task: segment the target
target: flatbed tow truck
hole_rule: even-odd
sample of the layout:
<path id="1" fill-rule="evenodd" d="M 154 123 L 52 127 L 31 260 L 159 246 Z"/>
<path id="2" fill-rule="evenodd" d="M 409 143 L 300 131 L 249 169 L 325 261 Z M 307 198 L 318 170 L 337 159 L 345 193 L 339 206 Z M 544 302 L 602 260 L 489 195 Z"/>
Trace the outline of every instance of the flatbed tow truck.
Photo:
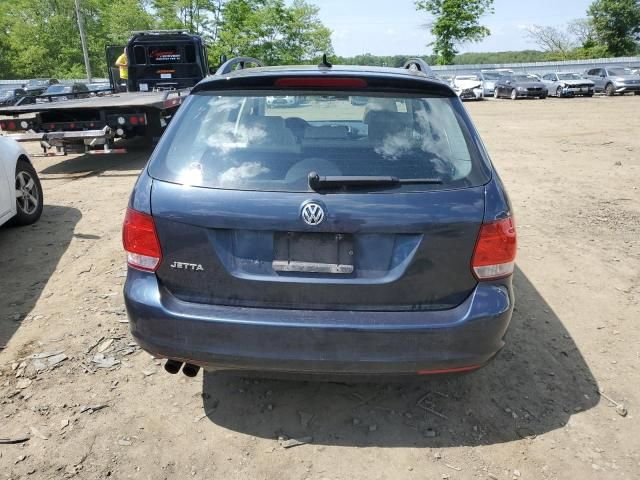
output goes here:
<path id="1" fill-rule="evenodd" d="M 47 95 L 40 98 L 26 97 L 17 105 L 0 109 L 0 132 L 19 141 L 40 141 L 45 152 L 54 146 L 58 154 L 65 155 L 68 148 L 80 147 L 89 152 L 101 147 L 100 153 L 109 153 L 123 150 L 114 148 L 114 141 L 119 138 L 143 137 L 150 143 L 156 142 L 192 87 L 209 73 L 206 49 L 200 37 L 183 31 L 135 31 L 126 46 L 108 46 L 106 50 L 110 81 L 110 90 L 88 98 L 79 98 L 70 93 L 60 94 L 66 98 L 57 99 L 55 95 Z M 125 49 L 129 61 L 127 81 L 120 79 L 118 69 L 113 67 L 117 58 Z"/>

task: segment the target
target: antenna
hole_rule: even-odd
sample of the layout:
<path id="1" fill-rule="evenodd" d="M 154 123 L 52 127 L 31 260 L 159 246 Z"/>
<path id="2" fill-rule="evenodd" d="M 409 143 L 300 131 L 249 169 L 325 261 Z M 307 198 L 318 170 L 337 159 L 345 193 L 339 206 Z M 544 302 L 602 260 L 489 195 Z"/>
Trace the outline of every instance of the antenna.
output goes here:
<path id="1" fill-rule="evenodd" d="M 328 61 L 327 55 L 325 52 L 323 55 L 322 61 L 318 66 L 318 68 L 332 68 L 333 65 Z"/>

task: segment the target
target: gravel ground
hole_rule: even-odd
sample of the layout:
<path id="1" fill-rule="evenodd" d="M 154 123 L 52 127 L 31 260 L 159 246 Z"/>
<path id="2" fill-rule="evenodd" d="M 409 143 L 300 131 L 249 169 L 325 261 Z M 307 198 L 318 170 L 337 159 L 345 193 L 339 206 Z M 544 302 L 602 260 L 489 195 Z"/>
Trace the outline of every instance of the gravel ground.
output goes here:
<path id="1" fill-rule="evenodd" d="M 46 207 L 40 222 L 30 228 L 0 228 L 0 438 L 31 437 L 23 443 L 0 446 L 0 478 L 265 479 L 631 479 L 640 477 L 639 407 L 640 311 L 640 97 L 613 98 L 489 101 L 467 105 L 511 194 L 518 222 L 520 248 L 515 283 L 517 303 L 505 350 L 490 366 L 470 375 L 397 384 L 317 383 L 249 379 L 209 373 L 193 379 L 165 374 L 159 361 L 139 350 L 129 335 L 121 294 L 125 271 L 120 242 L 121 223 L 130 190 L 150 152 L 133 148 L 128 155 L 35 158 L 45 190 Z M 598 390 L 624 405 L 629 414 L 622 417 L 611 402 L 599 395 Z M 286 449 L 286 438 L 306 439 L 310 443 Z"/>

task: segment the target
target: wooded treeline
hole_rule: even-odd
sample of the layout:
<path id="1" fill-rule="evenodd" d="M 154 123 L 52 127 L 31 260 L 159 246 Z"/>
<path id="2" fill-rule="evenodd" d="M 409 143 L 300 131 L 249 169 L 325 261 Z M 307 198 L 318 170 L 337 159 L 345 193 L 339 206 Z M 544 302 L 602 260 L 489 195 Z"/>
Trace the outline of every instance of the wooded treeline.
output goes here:
<path id="1" fill-rule="evenodd" d="M 316 60 L 325 52 L 332 54 L 331 31 L 323 25 L 318 16 L 318 7 L 304 0 L 297 0 L 287 3 L 283 0 L 80 0 L 82 18 L 87 35 L 93 76 L 106 76 L 105 45 L 124 45 L 132 31 L 158 29 L 184 29 L 203 36 L 207 44 L 211 64 L 215 66 L 221 54 L 255 56 L 269 64 L 298 63 Z M 73 0 L 0 0 L 0 79 L 37 77 L 82 78 L 85 74 L 78 24 Z"/>

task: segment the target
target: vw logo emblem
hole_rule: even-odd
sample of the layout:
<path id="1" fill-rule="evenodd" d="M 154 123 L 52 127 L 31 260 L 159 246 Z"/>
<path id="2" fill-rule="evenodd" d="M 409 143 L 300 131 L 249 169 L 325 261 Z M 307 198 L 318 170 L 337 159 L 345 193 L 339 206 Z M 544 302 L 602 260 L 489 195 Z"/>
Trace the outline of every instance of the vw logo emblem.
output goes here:
<path id="1" fill-rule="evenodd" d="M 318 225 L 323 222 L 325 217 L 325 213 L 321 205 L 317 203 L 313 202 L 309 202 L 304 205 L 302 209 L 301 216 L 304 222 L 310 226 L 314 226 Z"/>

